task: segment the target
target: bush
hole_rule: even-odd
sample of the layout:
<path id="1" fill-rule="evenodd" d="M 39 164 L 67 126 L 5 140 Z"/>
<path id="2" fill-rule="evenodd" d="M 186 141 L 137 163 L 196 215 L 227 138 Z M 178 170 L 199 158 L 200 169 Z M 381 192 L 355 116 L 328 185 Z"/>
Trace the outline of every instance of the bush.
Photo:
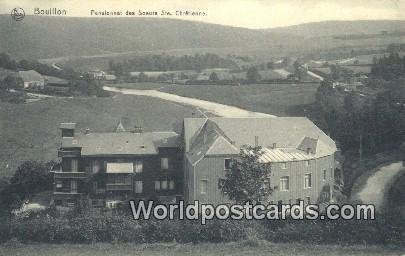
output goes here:
<path id="1" fill-rule="evenodd" d="M 5 242 L 11 239 L 23 242 L 77 243 L 112 242 L 118 243 L 126 242 L 139 244 L 143 243 L 172 242 L 188 243 L 244 241 L 249 244 L 256 244 L 266 240 L 274 242 L 299 242 L 313 244 L 401 244 L 401 229 L 394 229 L 383 220 L 379 221 L 346 221 L 340 220 L 334 221 L 318 220 L 314 221 L 292 220 L 279 222 L 275 221 L 221 220 L 209 220 L 206 225 L 201 225 L 198 221 L 184 220 L 134 220 L 128 216 L 94 215 L 80 215 L 68 218 L 64 217 L 52 217 L 48 215 L 31 216 L 27 219 L 12 219 L 0 222 L 0 242 Z"/>

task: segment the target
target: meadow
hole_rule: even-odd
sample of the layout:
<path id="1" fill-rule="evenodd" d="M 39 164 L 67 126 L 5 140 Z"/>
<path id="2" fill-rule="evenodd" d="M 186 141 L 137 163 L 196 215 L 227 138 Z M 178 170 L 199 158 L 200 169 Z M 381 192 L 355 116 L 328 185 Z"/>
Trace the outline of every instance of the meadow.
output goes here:
<path id="1" fill-rule="evenodd" d="M 61 122 L 74 122 L 78 124 L 77 129 L 82 132 L 88 127 L 92 131 L 113 131 L 119 120 L 122 120 L 127 129 L 132 129 L 135 125 L 143 127 L 145 131 L 179 130 L 184 117 L 191 117 L 195 110 L 191 107 L 157 99 L 144 97 L 120 95 L 105 98 L 52 98 L 25 104 L 12 104 L 0 102 L 0 144 L 4 146 L 0 148 L 0 177 L 9 177 L 22 162 L 26 160 L 48 161 L 57 159 L 57 151 L 60 141 L 59 126 Z"/>
<path id="2" fill-rule="evenodd" d="M 212 256 L 221 255 L 232 255 L 236 256 L 241 255 L 275 255 L 279 256 L 296 255 L 306 256 L 307 255 L 326 255 L 330 256 L 347 255 L 359 256 L 388 255 L 402 255 L 403 251 L 396 249 L 373 246 L 347 246 L 323 245 L 319 246 L 290 243 L 288 244 L 278 244 L 261 241 L 243 241 L 245 242 L 191 244 L 163 243 L 138 245 L 130 244 L 108 244 L 104 243 L 90 244 L 32 244 L 6 243 L 0 247 L 0 255 L 15 255 L 24 256 L 28 255 L 45 256 L 52 256 L 56 255 L 63 256 L 91 256 L 95 255 L 102 256 L 116 256 L 136 255 L 157 256 L 163 255 L 167 256 L 172 255 L 196 255 Z"/>
<path id="3" fill-rule="evenodd" d="M 292 110 L 298 106 L 312 104 L 315 100 L 315 94 L 319 84 L 317 83 L 307 83 L 303 84 L 257 84 L 236 86 L 226 85 L 221 86 L 211 85 L 198 86 L 180 85 L 170 85 L 159 90 L 162 91 L 179 95 L 196 98 L 239 107 L 247 110 L 266 113 L 278 116 L 289 116 L 297 114 Z"/>
<path id="4" fill-rule="evenodd" d="M 279 84 L 255 84 L 235 86 L 229 85 L 183 85 L 155 83 L 127 83 L 123 84 L 117 84 L 112 86 L 133 89 L 140 89 L 138 90 L 152 89 L 187 97 L 195 98 L 238 107 L 251 111 L 272 114 L 278 116 L 301 116 L 306 115 L 305 110 L 305 106 L 312 104 L 315 100 L 315 93 L 320 84 L 316 83 Z"/>

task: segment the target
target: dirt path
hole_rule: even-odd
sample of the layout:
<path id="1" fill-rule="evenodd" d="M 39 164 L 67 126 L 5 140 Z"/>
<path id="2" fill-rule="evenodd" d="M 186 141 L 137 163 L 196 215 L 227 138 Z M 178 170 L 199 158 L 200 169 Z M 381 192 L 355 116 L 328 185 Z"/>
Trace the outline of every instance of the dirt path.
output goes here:
<path id="1" fill-rule="evenodd" d="M 262 113 L 249 111 L 236 107 L 208 101 L 192 98 L 180 96 L 173 94 L 162 92 L 155 90 L 141 90 L 120 88 L 114 87 L 104 86 L 103 89 L 107 91 L 133 95 L 154 97 L 166 100 L 183 104 L 191 105 L 195 107 L 203 109 L 215 115 L 226 117 L 276 117 L 273 115 Z"/>
<path id="2" fill-rule="evenodd" d="M 366 179 L 365 184 L 356 186 L 353 187 L 351 199 L 354 200 L 361 200 L 363 203 L 374 204 L 377 210 L 381 209 L 383 207 L 387 192 L 397 176 L 401 172 L 405 173 L 405 169 L 402 164 L 402 162 L 396 162 L 381 167 L 377 170 L 375 172 L 371 172 L 364 174 L 367 177 L 359 177 L 360 180 Z"/>

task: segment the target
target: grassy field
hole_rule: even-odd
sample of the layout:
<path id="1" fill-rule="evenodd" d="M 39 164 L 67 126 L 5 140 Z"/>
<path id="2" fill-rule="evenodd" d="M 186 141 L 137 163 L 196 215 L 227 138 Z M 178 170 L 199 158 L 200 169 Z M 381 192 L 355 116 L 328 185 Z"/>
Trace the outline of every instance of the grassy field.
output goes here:
<path id="1" fill-rule="evenodd" d="M 258 84 L 237 86 L 223 85 L 225 86 L 207 85 L 198 86 L 182 85 L 169 85 L 159 90 L 166 92 L 184 96 L 207 100 L 215 102 L 239 107 L 247 110 L 272 114 L 279 116 L 285 116 L 296 115 L 293 111 L 297 106 L 310 104 L 314 102 L 316 91 L 319 85 L 318 83 L 310 83 L 308 84 Z"/>
<path id="2" fill-rule="evenodd" d="M 141 125 L 146 131 L 179 130 L 183 117 L 190 117 L 195 110 L 191 107 L 181 105 L 175 103 L 152 98 L 134 96 L 118 95 L 110 98 L 77 98 L 71 99 L 53 98 L 27 104 L 16 104 L 0 103 L 0 144 L 4 146 L 0 147 L 0 177 L 10 176 L 22 161 L 32 159 L 40 161 L 48 161 L 57 158 L 57 151 L 59 144 L 59 123 L 64 122 L 78 122 L 78 130 L 82 131 L 88 127 L 93 131 L 113 131 L 121 117 L 127 128 L 131 129 L 136 125 Z"/>
<path id="3" fill-rule="evenodd" d="M 401 255 L 405 252 L 397 249 L 393 249 L 370 246 L 353 246 L 349 247 L 333 246 L 324 246 L 293 244 L 275 244 L 264 242 L 242 242 L 238 243 L 216 244 L 181 245 L 176 243 L 164 244 L 138 245 L 126 244 L 103 244 L 81 245 L 61 244 L 57 245 L 53 244 L 32 244 L 28 245 L 16 244 L 0 246 L 0 255 L 16 255 L 23 256 L 27 255 L 44 256 L 52 256 L 56 255 L 61 256 L 77 256 L 81 255 L 86 256 L 107 256 L 146 255 L 150 256 L 171 255 L 193 255 L 198 256 L 237 255 L 275 255 L 279 256 L 294 255 L 326 255 L 330 256 L 347 255 L 359 256 L 386 255 Z"/>

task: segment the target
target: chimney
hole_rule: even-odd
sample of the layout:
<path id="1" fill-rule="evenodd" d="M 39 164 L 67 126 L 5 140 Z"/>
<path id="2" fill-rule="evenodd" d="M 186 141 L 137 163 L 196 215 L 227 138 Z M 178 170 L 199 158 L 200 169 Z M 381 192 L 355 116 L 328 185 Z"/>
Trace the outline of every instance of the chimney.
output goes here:
<path id="1" fill-rule="evenodd" d="M 85 133 L 86 135 L 90 133 L 90 128 L 86 128 L 85 131 Z"/>
<path id="2" fill-rule="evenodd" d="M 61 134 L 62 138 L 73 138 L 74 136 L 76 125 L 76 123 L 61 123 L 60 126 Z"/>
<path id="3" fill-rule="evenodd" d="M 257 136 L 255 136 L 255 147 L 258 147 L 259 145 L 259 137 Z"/>
<path id="4" fill-rule="evenodd" d="M 307 148 L 306 151 L 307 154 L 309 155 L 311 152 L 311 148 Z"/>
<path id="5" fill-rule="evenodd" d="M 274 150 L 277 146 L 277 143 L 273 143 L 272 147 Z"/>

